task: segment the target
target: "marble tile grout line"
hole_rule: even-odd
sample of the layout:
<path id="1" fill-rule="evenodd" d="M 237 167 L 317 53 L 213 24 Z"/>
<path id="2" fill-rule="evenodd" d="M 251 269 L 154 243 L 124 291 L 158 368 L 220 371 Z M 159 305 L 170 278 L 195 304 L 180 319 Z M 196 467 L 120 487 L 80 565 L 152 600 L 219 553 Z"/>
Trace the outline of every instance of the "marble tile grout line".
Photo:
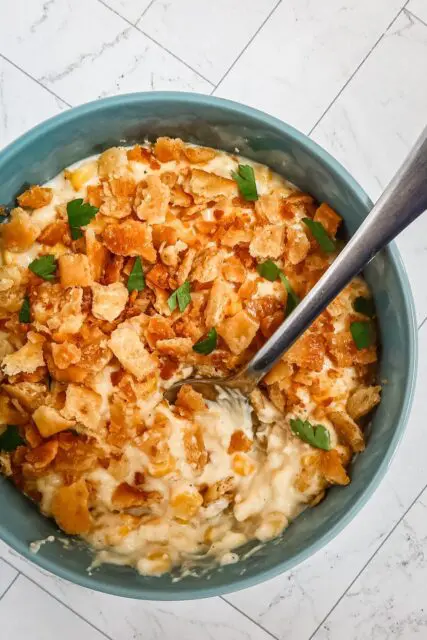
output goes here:
<path id="1" fill-rule="evenodd" d="M 281 3 L 282 0 L 278 0 L 278 1 L 252 36 L 236 58 L 231 65 L 217 83 L 212 90 L 211 95 L 213 95 L 218 88 L 248 48 L 253 41 L 263 28 L 266 23 L 267 23 L 278 7 Z"/>
<path id="2" fill-rule="evenodd" d="M 104 636 L 108 640 L 115 640 L 70 606 L 63 600 L 54 595 L 47 589 L 39 584 L 35 579 L 31 577 L 24 571 L 20 570 L 6 590 L 0 597 L 0 601 L 18 578 L 21 575 L 65 607 L 78 617 Z M 260 629 L 274 640 L 279 640 L 279 638 L 243 612 L 239 610 L 236 606 L 229 602 L 222 596 L 218 596 L 223 602 L 232 608 L 238 613 Z M 17 572 L 18 570 L 12 563 L 2 556 L 0 559 Z"/>
<path id="3" fill-rule="evenodd" d="M 141 20 L 151 7 L 154 4 L 155 0 L 151 0 L 147 6 L 135 21 L 134 24 L 135 27 L 140 20 Z"/>
<path id="4" fill-rule="evenodd" d="M 108 10 L 113 13 L 128 24 L 132 28 L 136 29 L 138 31 L 151 41 L 178 61 L 194 73 L 203 80 L 213 87 L 214 87 L 214 83 L 204 76 L 190 65 L 178 56 L 147 33 L 142 29 L 137 24 L 145 14 L 147 10 L 148 10 L 152 3 L 149 5 L 137 21 L 136 23 L 133 23 L 114 9 L 104 2 L 104 0 L 96 0 L 101 4 Z"/>
<path id="5" fill-rule="evenodd" d="M 13 578 L 11 582 L 6 589 L 0 596 L 0 602 L 12 587 L 15 583 L 21 574 L 20 572 L 17 572 L 17 575 Z M 8 563 L 5 561 L 6 564 L 10 564 Z M 15 570 L 17 569 L 13 567 Z"/>
<path id="6" fill-rule="evenodd" d="M 353 579 L 345 590 L 328 612 L 307 640 L 314 640 L 316 634 L 331 615 L 336 608 L 344 598 L 351 588 L 362 574 L 377 554 L 382 548 L 394 532 L 423 493 L 427 488 L 427 483 L 417 495 L 385 537 L 379 546 L 374 551 L 357 574 Z"/>
<path id="7" fill-rule="evenodd" d="M 33 76 L 10 59 L 2 53 L 0 51 L 0 58 L 3 58 L 4 60 L 26 76 L 37 84 L 57 99 L 61 101 L 65 105 L 71 108 L 73 106 L 45 85 L 35 77 Z"/>
<path id="8" fill-rule="evenodd" d="M 426 322 L 427 320 L 427 316 L 426 316 L 419 325 L 418 328 L 418 332 L 420 331 L 423 326 Z"/>
<path id="9" fill-rule="evenodd" d="M 384 539 L 378 547 L 374 551 L 363 566 L 325 616 L 307 640 L 313 640 L 316 633 L 329 617 L 345 596 L 352 586 L 365 570 L 401 522 L 423 493 L 427 488 L 427 483 L 417 495 L 406 510 L 395 524 L 386 535 Z M 226 602 L 244 616 L 264 631 L 277 640 L 279 640 L 277 637 L 256 621 L 227 600 L 226 597 L 220 596 L 220 598 Z M 417 328 L 418 333 L 422 327 L 427 321 L 427 315 Z"/>
<path id="10" fill-rule="evenodd" d="M 401 8 L 388 25 L 384 31 L 370 49 L 348 78 L 342 87 L 309 131 L 307 135 L 311 136 L 317 127 L 346 88 L 376 48 L 392 25 L 399 17 L 410 0 L 406 0 L 405 4 Z"/>
<path id="11" fill-rule="evenodd" d="M 139 26 L 135 25 L 134 26 L 137 30 L 152 42 L 169 54 L 182 64 L 185 66 L 203 80 L 213 87 L 214 83 L 199 72 L 169 49 L 167 48 L 158 41 L 143 30 Z M 102 0 L 97 0 L 100 2 Z"/>
<path id="12" fill-rule="evenodd" d="M 236 606 L 230 602 L 223 596 L 219 596 L 220 599 L 253 624 L 255 625 L 265 633 L 275 640 L 280 640 L 278 636 L 275 635 L 270 631 L 264 627 L 258 622 L 249 616 L 249 615 L 242 611 Z"/>
<path id="13" fill-rule="evenodd" d="M 405 9 L 406 5 L 405 6 L 402 10 L 404 9 L 405 13 L 409 14 L 414 18 L 425 26 L 427 27 L 427 22 L 426 22 L 417 15 L 417 14 L 410 10 L 406 8 Z"/>
<path id="14" fill-rule="evenodd" d="M 20 570 L 18 574 L 14 579 L 14 583 L 20 575 L 21 575 L 28 580 L 33 584 L 66 608 L 83 621 L 91 627 L 101 634 L 108 640 L 115 640 L 107 634 L 101 629 L 95 625 L 70 606 L 63 600 L 62 600 L 53 594 L 47 589 L 40 584 L 33 578 L 28 575 L 25 571 Z M 2 556 L 0 559 L 16 571 L 18 571 L 16 567 L 9 561 Z M 55 574 L 48 574 L 54 577 L 56 577 Z M 8 591 L 12 585 L 9 585 Z"/>

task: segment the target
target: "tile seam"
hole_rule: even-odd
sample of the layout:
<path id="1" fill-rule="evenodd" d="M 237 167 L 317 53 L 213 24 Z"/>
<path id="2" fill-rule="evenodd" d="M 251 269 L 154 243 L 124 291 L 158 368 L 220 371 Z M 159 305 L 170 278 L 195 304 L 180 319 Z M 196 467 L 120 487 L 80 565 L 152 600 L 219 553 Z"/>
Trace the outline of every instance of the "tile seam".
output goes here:
<path id="1" fill-rule="evenodd" d="M 230 602 L 223 596 L 219 596 L 220 599 L 236 611 L 241 615 L 259 628 L 268 635 L 275 640 L 280 640 L 278 636 L 275 635 L 243 611 L 241 610 L 235 605 Z"/>
<path id="2" fill-rule="evenodd" d="M 427 487 L 427 483 L 416 496 L 409 506 L 400 517 L 384 538 L 380 544 L 371 555 L 363 566 L 349 584 L 345 590 L 321 621 L 308 639 L 309 640 L 314 640 L 316 634 L 332 614 L 337 607 L 347 594 L 351 588 L 368 567 L 372 561 L 388 540 L 421 496 Z"/>
<path id="3" fill-rule="evenodd" d="M 216 91 L 223 81 L 228 75 L 245 52 L 249 47 L 256 37 L 261 31 L 267 22 L 268 22 L 279 6 L 283 0 L 278 0 L 278 1 L 263 21 L 236 58 L 217 83 L 212 90 L 211 95 Z"/>
<path id="4" fill-rule="evenodd" d="M 12 60 L 2 53 L 0 51 L 0 57 L 10 64 L 19 71 L 23 73 L 27 77 L 33 81 L 49 93 L 57 99 L 61 101 L 64 105 L 68 107 L 72 107 L 72 105 L 59 95 L 57 94 L 39 80 L 17 64 Z"/>
<path id="5" fill-rule="evenodd" d="M 9 561 L 2 556 L 0 556 L 1 561 L 2 560 L 12 568 L 19 572 L 15 579 L 15 580 L 20 576 L 22 576 L 63 606 L 99 633 L 103 635 L 107 640 L 114 640 L 114 639 L 74 609 L 39 583 L 33 578 L 28 575 L 25 571 L 19 570 Z M 53 579 L 57 577 L 52 574 Z"/>
<path id="6" fill-rule="evenodd" d="M 102 0 L 97 0 L 100 4 L 110 11 L 125 22 L 132 28 L 136 30 L 143 35 L 161 49 L 166 52 L 194 73 L 199 77 L 210 85 L 214 87 L 214 83 L 204 76 L 172 51 L 163 45 L 161 43 L 151 36 L 138 26 L 138 23 L 141 19 L 145 13 L 149 9 L 153 2 L 148 6 L 142 15 L 138 19 L 136 23 L 133 23 L 124 16 L 111 7 Z"/>
<path id="7" fill-rule="evenodd" d="M 315 132 L 315 130 L 336 102 L 364 64 L 377 47 L 393 24 L 399 17 L 404 10 L 406 5 L 410 1 L 407 0 L 405 4 L 393 18 L 381 35 L 380 35 L 371 48 L 356 67 L 339 91 L 323 112 L 309 131 L 307 135 L 310 136 Z"/>
<path id="8" fill-rule="evenodd" d="M 5 590 L 0 596 L 0 603 L 2 600 L 13 586 L 19 577 L 20 576 L 20 572 L 15 568 L 14 568 L 17 573 L 17 574 L 12 580 Z"/>

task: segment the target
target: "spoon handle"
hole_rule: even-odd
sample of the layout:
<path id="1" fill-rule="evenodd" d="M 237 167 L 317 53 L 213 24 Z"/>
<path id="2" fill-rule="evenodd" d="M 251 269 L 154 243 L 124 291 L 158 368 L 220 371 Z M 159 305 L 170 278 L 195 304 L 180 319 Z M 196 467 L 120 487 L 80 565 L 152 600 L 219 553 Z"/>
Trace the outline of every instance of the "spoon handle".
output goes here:
<path id="1" fill-rule="evenodd" d="M 308 294 L 263 346 L 241 372 L 236 376 L 236 380 L 254 384 L 263 377 L 326 307 L 378 252 L 427 209 L 427 127 L 403 164 L 362 224 L 333 263 Z"/>

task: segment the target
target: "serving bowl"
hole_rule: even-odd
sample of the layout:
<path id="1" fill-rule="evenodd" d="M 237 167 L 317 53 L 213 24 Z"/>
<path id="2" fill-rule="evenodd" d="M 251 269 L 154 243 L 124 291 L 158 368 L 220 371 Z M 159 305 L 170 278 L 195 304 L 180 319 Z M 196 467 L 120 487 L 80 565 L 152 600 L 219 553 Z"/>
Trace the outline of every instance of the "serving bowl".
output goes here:
<path id="1" fill-rule="evenodd" d="M 68 547 L 63 544 L 64 534 L 4 478 L 0 478 L 0 538 L 24 556 L 53 573 L 83 586 L 121 596 L 144 599 L 176 600 L 214 596 L 248 587 L 286 571 L 310 556 L 333 538 L 356 514 L 377 487 L 389 464 L 404 430 L 412 400 L 416 371 L 417 347 L 414 307 L 408 279 L 396 248 L 392 244 L 370 263 L 364 274 L 375 297 L 381 340 L 380 379 L 385 381 L 381 401 L 368 428 L 366 451 L 355 459 L 351 467 L 352 482 L 348 487 L 331 487 L 324 502 L 300 515 L 280 537 L 265 544 L 249 543 L 243 551 L 243 557 L 238 563 L 199 571 L 197 575 L 145 577 L 128 567 L 106 564 L 88 573 L 93 555 L 90 549 L 80 541 L 72 541 Z M 339 163 L 309 138 L 282 122 L 259 111 L 228 101 L 196 94 L 155 92 L 125 95 L 101 100 L 69 110 L 39 125 L 0 152 L 0 204 L 11 205 L 28 184 L 42 184 L 76 161 L 115 145 L 128 145 L 165 135 L 239 154 L 269 166 L 318 200 L 327 202 L 343 216 L 347 234 L 352 235 L 373 206 L 366 194 Z M 30 551 L 29 543 L 52 536 L 60 536 L 53 542 L 43 545 L 36 554 Z"/>

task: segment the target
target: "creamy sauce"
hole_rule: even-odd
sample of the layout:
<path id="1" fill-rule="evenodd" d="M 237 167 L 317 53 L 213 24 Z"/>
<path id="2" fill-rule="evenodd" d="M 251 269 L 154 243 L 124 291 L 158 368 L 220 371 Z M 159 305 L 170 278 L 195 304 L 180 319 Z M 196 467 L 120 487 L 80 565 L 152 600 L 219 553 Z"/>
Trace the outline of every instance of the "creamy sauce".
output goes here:
<path id="1" fill-rule="evenodd" d="M 286 435 L 279 425 L 271 434 L 268 439 L 270 451 L 284 449 L 285 454 L 268 461 L 267 455 L 259 450 L 253 454 L 252 459 L 259 467 L 259 472 L 250 481 L 239 476 L 233 471 L 227 451 L 232 433 L 239 427 L 252 438 L 251 407 L 245 398 L 236 392 L 227 393 L 221 390 L 217 401 L 208 401 L 208 412 L 200 414 L 199 422 L 203 427 L 206 448 L 209 454 L 209 461 L 202 474 L 196 477 L 186 461 L 182 437 L 187 421 L 178 418 L 168 409 L 162 406 L 159 410 L 168 418 L 172 426 L 172 431 L 169 441 L 171 451 L 178 463 L 179 477 L 150 479 L 146 489 L 159 491 L 166 497 L 169 493 L 180 494 L 205 484 L 211 485 L 232 476 L 238 487 L 234 516 L 241 525 L 241 531 L 226 531 L 222 539 L 212 545 L 210 553 L 219 557 L 250 539 L 251 526 L 245 527 L 244 522 L 251 516 L 258 515 L 261 519 L 272 511 L 285 508 L 287 518 L 292 518 L 298 511 L 300 497 L 286 490 L 286 485 L 280 488 L 280 484 L 286 478 L 289 484 L 298 472 L 298 442 L 294 451 L 290 445 L 285 446 Z M 172 510 L 160 513 L 154 520 L 128 535 L 119 543 L 114 543 L 114 551 L 109 552 L 115 563 L 133 564 L 136 558 L 144 556 L 155 543 L 168 543 L 168 553 L 174 556 L 199 552 L 203 549 L 206 530 L 215 521 L 220 522 L 223 510 L 228 507 L 228 502 L 220 499 L 215 503 L 200 509 L 198 517 L 191 519 L 191 523 L 174 523 Z M 88 479 L 96 484 L 99 503 L 104 509 L 112 509 L 111 497 L 119 482 L 103 469 L 97 469 L 88 475 Z M 142 472 L 150 463 L 146 455 L 136 447 L 129 444 L 124 452 L 129 465 L 128 478 L 132 479 L 137 471 Z M 88 538 L 95 547 L 103 547 L 117 536 L 117 518 L 105 518 L 103 529 Z M 145 559 L 138 561 L 138 568 L 146 573 L 151 563 Z M 268 530 L 260 528 L 260 540 L 268 539 Z M 105 558 L 105 550 L 99 557 Z"/>
<path id="2" fill-rule="evenodd" d="M 163 391 L 175 381 L 192 375 L 192 367 L 180 366 L 170 380 L 161 382 L 154 394 L 137 402 L 140 420 L 149 427 L 162 416 L 169 428 L 168 445 L 175 462 L 174 468 L 163 476 L 155 477 L 155 468 L 146 451 L 134 443 L 125 444 L 121 462 L 114 472 L 98 466 L 85 473 L 85 479 L 95 491 L 96 499 L 93 511 L 97 527 L 83 536 L 98 552 L 92 568 L 104 562 L 134 566 L 143 574 L 158 575 L 195 557 L 213 557 L 223 566 L 239 561 L 238 548 L 251 540 L 266 541 L 276 536 L 298 515 L 318 489 L 315 475 L 304 491 L 296 489 L 296 482 L 302 469 L 302 459 L 312 451 L 309 446 L 291 434 L 288 415 L 281 414 L 267 398 L 257 410 L 239 392 L 219 390 L 217 400 L 207 402 L 207 409 L 195 414 L 194 421 L 202 431 L 208 460 L 201 471 L 196 471 L 186 455 L 185 436 L 191 426 L 189 420 L 176 414 L 162 399 Z M 57 209 L 73 199 L 86 197 L 88 186 L 100 183 L 96 172 L 77 192 L 62 171 L 46 185 L 53 189 L 54 197 L 49 205 L 34 211 L 31 219 L 41 230 L 56 219 Z M 228 178 L 241 161 L 254 167 L 259 195 L 279 186 L 285 194 L 295 189 L 267 168 L 245 159 L 220 153 L 202 168 Z M 138 507 L 118 514 L 111 497 L 122 482 L 132 484 L 137 474 L 143 474 L 148 471 L 143 490 L 159 493 L 160 498 L 147 512 Z M 222 482 L 231 482 L 235 498 L 231 504 L 226 492 L 198 509 L 186 517 L 173 506 L 175 496 L 190 496 Z M 100 415 L 105 424 L 110 418 L 110 399 L 114 390 L 110 375 L 119 367 L 110 364 L 92 378 L 91 389 L 101 396 Z M 343 401 L 357 384 L 355 369 L 348 367 L 342 369 L 340 377 L 329 380 L 332 407 L 342 407 Z M 36 242 L 28 252 L 19 253 L 3 252 L 4 264 L 26 266 L 44 249 L 57 255 L 68 249 L 60 246 L 46 248 Z M 41 511 L 50 515 L 53 495 L 62 482 L 56 473 L 37 478 L 37 489 L 42 494 Z M 310 420 L 318 408 L 308 387 L 300 387 L 296 390 L 301 402 L 291 416 Z M 259 278 L 255 272 L 251 277 L 257 283 L 253 299 L 270 296 L 282 299 L 284 294 L 282 284 Z M 130 171 L 137 182 L 149 175 L 177 169 L 177 162 L 162 163 L 158 170 L 138 162 L 129 162 Z M 237 430 L 255 444 L 247 453 L 229 454 L 230 441 Z M 332 363 L 327 357 L 322 372 L 311 372 L 312 380 L 324 380 Z M 328 429 L 333 447 L 338 443 L 333 424 L 325 418 L 321 423 Z M 68 172 L 97 163 L 96 156 L 81 161 L 69 168 Z M 244 472 L 235 465 L 238 455 L 251 472 Z M 293 227 L 302 229 L 303 212 L 296 216 Z M 202 215 L 205 220 L 213 220 L 213 210 L 207 208 Z M 257 428 L 254 436 L 253 417 L 256 412 Z M 339 318 L 334 322 L 338 331 L 343 320 Z M 249 207 L 246 214 L 254 215 Z"/>
<path id="3" fill-rule="evenodd" d="M 178 418 L 168 409 L 162 406 L 159 410 L 171 420 L 172 432 L 169 441 L 171 451 L 178 463 L 179 478 L 172 474 L 164 478 L 150 479 L 146 489 L 159 491 L 165 496 L 191 492 L 191 488 L 214 484 L 231 476 L 236 486 L 236 496 L 233 511 L 226 516 L 228 501 L 220 498 L 206 507 L 201 507 L 197 515 L 192 517 L 191 522 L 175 522 L 172 508 L 160 511 L 151 521 L 120 539 L 117 517 L 102 518 L 102 528 L 87 538 L 95 548 L 100 548 L 97 561 L 118 564 L 135 564 L 142 573 L 156 573 L 155 567 L 162 564 L 162 556 L 151 561 L 145 557 L 160 544 L 165 545 L 165 551 L 177 564 L 196 553 L 206 553 L 206 532 L 213 528 L 218 539 L 213 541 L 207 554 L 217 558 L 222 565 L 236 562 L 240 556 L 233 550 L 254 538 L 264 542 L 278 534 L 301 510 L 302 495 L 292 486 L 300 470 L 301 453 L 307 446 L 290 437 L 282 417 L 271 403 L 267 404 L 272 423 L 261 425 L 268 445 L 263 449 L 257 448 L 249 455 L 257 470 L 249 477 L 242 477 L 232 469 L 232 459 L 227 453 L 231 436 L 238 427 L 252 439 L 252 407 L 239 392 L 220 390 L 217 401 L 208 401 L 208 412 L 198 415 L 198 422 L 203 428 L 204 438 L 209 460 L 201 475 L 196 476 L 186 461 L 182 437 L 187 421 Z M 105 509 L 111 509 L 111 496 L 119 483 L 107 471 L 98 469 L 88 476 L 98 487 L 97 496 Z M 129 464 L 128 479 L 149 466 L 149 459 L 139 448 L 129 445 L 124 452 Z"/>

